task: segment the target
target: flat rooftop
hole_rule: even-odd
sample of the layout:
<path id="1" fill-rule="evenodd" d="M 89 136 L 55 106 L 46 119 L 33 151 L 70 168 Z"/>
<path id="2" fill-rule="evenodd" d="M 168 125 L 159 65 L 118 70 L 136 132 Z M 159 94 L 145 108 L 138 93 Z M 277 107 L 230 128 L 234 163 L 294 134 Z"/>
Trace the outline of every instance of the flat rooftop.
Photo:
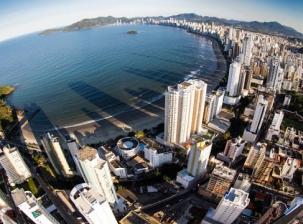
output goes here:
<path id="1" fill-rule="evenodd" d="M 239 189 L 231 188 L 230 191 L 225 194 L 224 199 L 233 202 L 235 204 L 239 205 L 243 207 L 245 207 L 247 206 L 249 202 L 249 197 L 248 199 L 249 194 L 245 192 L 244 191 Z"/>
<path id="2" fill-rule="evenodd" d="M 228 180 L 231 181 L 233 181 L 237 172 L 238 171 L 229 168 L 225 166 L 219 165 L 217 165 L 214 169 L 212 173 L 212 175 L 215 175 Z"/>
<path id="3" fill-rule="evenodd" d="M 96 149 L 86 146 L 81 150 L 79 150 L 77 154 L 80 160 L 83 161 L 88 160 L 90 161 L 96 158 L 96 156 L 98 153 L 98 151 Z"/>
<path id="4" fill-rule="evenodd" d="M 173 152 L 173 149 L 170 147 L 159 143 L 152 139 L 148 138 L 145 138 L 141 140 L 147 145 L 145 147 L 151 150 L 155 151 L 159 154 L 167 152 Z"/>
<path id="5" fill-rule="evenodd" d="M 92 188 L 89 186 L 85 186 L 82 188 L 77 189 L 79 190 L 74 191 L 72 196 L 74 201 L 76 202 L 78 207 L 82 210 L 83 213 L 87 214 L 91 213 L 94 209 L 94 204 L 101 204 L 105 202 L 106 200 L 103 196 L 98 193 Z"/>
<path id="6" fill-rule="evenodd" d="M 18 205 L 25 203 L 23 202 L 27 202 L 27 198 L 23 189 L 24 188 L 18 189 L 20 188 L 17 188 L 11 192 L 11 195 L 13 199 L 16 206 L 20 206 Z"/>

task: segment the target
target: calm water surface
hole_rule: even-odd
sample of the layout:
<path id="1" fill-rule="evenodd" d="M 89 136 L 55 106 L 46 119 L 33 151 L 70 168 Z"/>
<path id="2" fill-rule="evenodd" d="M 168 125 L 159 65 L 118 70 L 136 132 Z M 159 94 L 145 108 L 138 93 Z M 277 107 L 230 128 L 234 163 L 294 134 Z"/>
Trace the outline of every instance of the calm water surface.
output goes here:
<path id="1" fill-rule="evenodd" d="M 101 119 L 143 106 L 160 98 L 168 85 L 173 85 L 193 76 L 204 78 L 206 82 L 209 82 L 207 78 L 213 75 L 217 65 L 216 57 L 213 51 L 210 40 L 188 33 L 184 30 L 170 27 L 141 25 L 126 25 L 122 26 L 108 26 L 95 29 L 65 33 L 59 33 L 43 36 L 35 34 L 24 36 L 0 43 L 0 85 L 16 85 L 17 89 L 6 100 L 10 105 L 31 110 L 39 107 L 43 112 L 36 115 L 33 120 L 42 131 L 44 124 L 51 122 L 53 126 L 69 127 L 89 122 L 93 119 Z M 129 30 L 136 30 L 140 33 L 136 35 L 123 34 Z"/>

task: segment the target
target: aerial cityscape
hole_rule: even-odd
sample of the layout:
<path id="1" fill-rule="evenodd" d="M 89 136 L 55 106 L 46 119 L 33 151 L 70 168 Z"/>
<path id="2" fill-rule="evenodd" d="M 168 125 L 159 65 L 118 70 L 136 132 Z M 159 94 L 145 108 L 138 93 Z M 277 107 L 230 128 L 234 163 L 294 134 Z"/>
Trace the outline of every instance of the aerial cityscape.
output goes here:
<path id="1" fill-rule="evenodd" d="M 247 223 L 268 224 L 303 223 L 303 34 L 302 17 L 303 1 L 244 1 L 236 0 L 194 1 L 175 1 L 143 3 L 137 0 L 126 2 L 116 0 L 110 3 L 95 0 L 54 2 L 32 0 L 29 4 L 14 0 L 0 4 L 0 59 L 0 224 L 53 223 L 74 224 L 146 224 L 241 224 Z"/>

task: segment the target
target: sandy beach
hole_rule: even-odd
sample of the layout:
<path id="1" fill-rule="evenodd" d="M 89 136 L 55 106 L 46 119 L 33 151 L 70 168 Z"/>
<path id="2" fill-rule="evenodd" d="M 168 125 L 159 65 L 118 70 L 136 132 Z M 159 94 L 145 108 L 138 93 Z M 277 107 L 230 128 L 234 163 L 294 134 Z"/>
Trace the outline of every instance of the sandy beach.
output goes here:
<path id="1" fill-rule="evenodd" d="M 120 115 L 99 121 L 92 121 L 91 123 L 83 125 L 70 127 L 71 128 L 60 128 L 50 133 L 59 138 L 61 144 L 66 148 L 66 144 L 64 140 L 64 136 L 69 133 L 73 133 L 77 137 L 79 142 L 81 145 L 88 144 L 92 144 L 104 142 L 110 139 L 114 139 L 120 135 L 126 135 L 130 131 L 137 131 L 145 129 L 150 129 L 164 122 L 164 96 L 162 98 L 141 108 L 137 108 L 132 111 L 124 113 Z M 202 77 L 202 79 L 208 83 L 207 93 L 211 91 L 219 84 L 221 78 L 223 78 L 227 70 L 226 62 L 220 50 L 218 42 L 211 38 L 208 39 L 212 41 L 212 46 L 217 59 L 217 69 L 211 77 Z M 23 121 L 27 119 L 25 117 L 22 122 L 21 131 L 21 139 L 26 143 L 40 144 L 39 137 L 46 131 L 31 131 L 34 130 L 41 130 L 41 127 L 37 129 L 34 123 Z"/>

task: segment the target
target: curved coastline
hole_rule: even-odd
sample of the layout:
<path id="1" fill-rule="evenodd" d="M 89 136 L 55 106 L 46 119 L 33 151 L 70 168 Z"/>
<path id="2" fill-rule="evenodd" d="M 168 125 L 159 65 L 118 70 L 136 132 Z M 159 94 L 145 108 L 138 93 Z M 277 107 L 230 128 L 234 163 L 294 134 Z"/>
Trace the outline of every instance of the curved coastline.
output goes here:
<path id="1" fill-rule="evenodd" d="M 38 130 L 32 130 L 29 125 L 22 128 L 22 134 L 27 143 L 35 143 L 41 134 L 49 131 L 56 136 L 63 138 L 68 133 L 74 133 L 82 144 L 93 144 L 106 141 L 111 138 L 114 138 L 119 135 L 126 135 L 131 130 L 137 131 L 138 130 L 149 129 L 156 126 L 160 123 L 164 123 L 164 103 L 165 105 L 164 95 L 160 95 L 159 98 L 147 103 L 141 107 L 135 108 L 129 111 L 123 111 L 114 115 L 105 116 L 84 122 L 60 127 L 55 127 L 51 129 L 45 127 Z M 220 82 L 221 79 L 226 75 L 227 69 L 227 63 L 220 48 L 219 42 L 213 38 L 205 35 L 200 35 L 201 37 L 210 40 L 212 48 L 217 60 L 217 67 L 213 75 L 206 78 L 210 79 L 207 92 L 210 92 L 216 88 Z M 127 124 L 122 122 L 127 120 Z"/>

